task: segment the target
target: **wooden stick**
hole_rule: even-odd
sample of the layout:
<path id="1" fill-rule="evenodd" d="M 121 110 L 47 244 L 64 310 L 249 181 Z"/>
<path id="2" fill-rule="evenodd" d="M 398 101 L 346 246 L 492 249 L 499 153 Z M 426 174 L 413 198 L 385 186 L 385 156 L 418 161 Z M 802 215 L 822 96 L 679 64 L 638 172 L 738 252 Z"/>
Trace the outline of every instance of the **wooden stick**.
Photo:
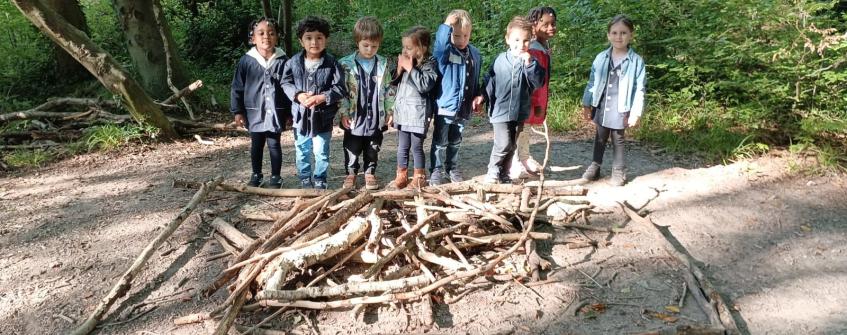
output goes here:
<path id="1" fill-rule="evenodd" d="M 264 290 L 257 293 L 256 298 L 258 301 L 265 300 L 274 300 L 282 302 L 300 300 L 309 298 L 328 297 L 345 295 L 388 291 L 392 290 L 405 289 L 429 284 L 430 280 L 424 275 L 419 276 L 387 281 L 346 283 L 338 286 L 328 286 L 306 287 L 293 290 Z"/>
<path id="2" fill-rule="evenodd" d="M 212 181 L 205 183 L 195 194 L 191 200 L 154 240 L 152 240 L 137 258 L 112 289 L 107 296 L 102 299 L 100 303 L 85 322 L 71 333 L 73 335 L 81 335 L 90 333 L 96 326 L 100 319 L 117 299 L 123 296 L 129 291 L 132 281 L 135 277 L 143 268 L 148 259 L 154 254 L 157 249 L 169 236 L 173 234 L 176 230 L 193 211 L 223 179 L 220 175 Z"/>
<path id="3" fill-rule="evenodd" d="M 654 224 L 649 217 L 643 217 L 630 207 L 628 203 L 618 203 L 632 221 L 637 223 L 636 227 L 644 233 L 660 242 L 667 253 L 679 260 L 687 269 L 686 276 L 690 293 L 700 302 L 701 307 L 710 317 L 713 326 L 722 326 L 729 334 L 739 334 L 740 332 L 728 307 L 719 294 L 692 257 L 678 250 L 664 235 Z M 698 294 L 702 296 L 698 300 Z"/>
<path id="4" fill-rule="evenodd" d="M 232 242 L 238 250 L 243 250 L 248 246 L 253 243 L 254 240 L 248 236 L 242 233 L 234 227 L 227 222 L 221 218 L 215 218 L 210 225 L 212 227 L 219 233 L 228 240 Z"/>
<path id="5" fill-rule="evenodd" d="M 209 297 L 222 287 L 238 274 L 238 269 L 222 272 L 211 284 L 202 291 L 202 295 Z M 261 246 L 264 241 L 264 238 L 257 239 L 250 245 L 240 252 L 232 262 L 237 263 L 244 261 L 254 253 Z"/>
<path id="6" fill-rule="evenodd" d="M 159 104 L 167 105 L 172 103 L 176 100 L 186 96 L 192 93 L 203 86 L 203 83 L 200 79 L 195 81 L 163 101 Z"/>
<path id="7" fill-rule="evenodd" d="M 366 190 L 356 196 L 356 200 L 347 207 L 336 213 L 333 216 L 326 220 L 296 239 L 294 243 L 300 243 L 309 241 L 320 235 L 335 232 L 344 223 L 364 206 L 369 203 L 374 199 L 372 193 Z M 385 201 L 378 197 L 374 202 L 380 202 Z"/>
<path id="8" fill-rule="evenodd" d="M 247 186 L 238 184 L 221 183 L 218 187 L 221 191 L 245 193 L 265 196 L 284 197 L 301 197 L 308 198 L 317 197 L 335 192 L 330 190 L 308 189 L 268 189 L 264 188 Z M 174 179 L 171 185 L 175 188 L 192 188 L 198 183 L 191 181 Z"/>
<path id="9" fill-rule="evenodd" d="M 603 232 L 626 233 L 632 232 L 632 230 L 625 228 L 617 228 L 611 227 L 613 228 L 598 227 L 586 225 L 578 224 L 564 224 L 554 223 L 552 226 L 555 228 L 569 228 L 587 230 Z"/>
<path id="10" fill-rule="evenodd" d="M 338 262 L 331 268 L 314 279 L 305 286 L 310 287 L 329 275 L 339 268 L 355 255 L 361 252 L 364 248 L 366 244 L 363 244 L 358 247 L 346 255 L 343 259 Z"/>

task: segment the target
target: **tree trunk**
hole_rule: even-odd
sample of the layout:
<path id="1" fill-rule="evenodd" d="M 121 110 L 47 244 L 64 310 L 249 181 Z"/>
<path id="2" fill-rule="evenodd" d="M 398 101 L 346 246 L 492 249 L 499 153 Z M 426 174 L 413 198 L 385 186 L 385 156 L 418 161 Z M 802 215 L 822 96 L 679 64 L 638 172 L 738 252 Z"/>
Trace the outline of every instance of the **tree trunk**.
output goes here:
<path id="1" fill-rule="evenodd" d="M 63 82 L 72 82 L 82 80 L 87 80 L 91 78 L 87 70 L 72 56 L 57 45 L 54 46 L 55 71 L 56 79 Z M 88 35 L 89 31 L 85 17 L 78 0 L 47 0 L 47 5 L 62 16 L 69 24 Z"/>
<path id="2" fill-rule="evenodd" d="M 263 10 L 264 17 L 274 19 L 270 3 L 270 0 L 260 0 Z"/>
<path id="3" fill-rule="evenodd" d="M 129 54 L 140 76 L 142 85 L 151 96 L 158 99 L 163 99 L 173 94 L 168 84 L 168 58 L 165 52 L 165 44 L 169 47 L 168 52 L 170 56 L 171 79 L 174 86 L 183 87 L 190 83 L 187 72 L 179 59 L 167 20 L 162 21 L 163 29 L 168 40 L 163 42 L 157 23 L 153 6 L 160 5 L 152 0 L 114 0 L 113 5 L 126 40 Z"/>
<path id="4" fill-rule="evenodd" d="M 292 55 L 292 12 L 293 8 L 292 0 L 282 0 L 280 4 L 279 13 L 278 17 L 279 25 L 282 30 L 281 42 L 285 51 L 287 55 Z"/>
<path id="5" fill-rule="evenodd" d="M 82 32 L 69 24 L 58 14 L 39 0 L 12 0 L 25 17 L 47 36 L 71 55 L 91 73 L 111 92 L 122 96 L 128 110 L 138 122 L 149 124 L 160 129 L 160 136 L 166 139 L 176 137 L 176 133 L 170 122 L 155 103 L 115 60 L 108 53 L 101 49 Z"/>

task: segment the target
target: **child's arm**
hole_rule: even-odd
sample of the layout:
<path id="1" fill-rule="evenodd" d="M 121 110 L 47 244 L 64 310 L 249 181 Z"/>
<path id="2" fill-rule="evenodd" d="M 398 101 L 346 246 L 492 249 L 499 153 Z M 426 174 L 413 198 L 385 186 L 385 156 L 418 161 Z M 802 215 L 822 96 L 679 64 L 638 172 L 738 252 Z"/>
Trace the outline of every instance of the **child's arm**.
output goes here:
<path id="1" fill-rule="evenodd" d="M 646 90 L 646 70 L 643 61 L 639 57 L 639 61 L 637 64 L 635 83 L 635 94 L 631 108 L 628 121 L 628 127 L 636 126 L 643 112 Z"/>
<path id="2" fill-rule="evenodd" d="M 355 81 L 353 75 L 349 75 L 345 77 L 346 86 L 348 89 L 347 94 L 339 103 L 339 114 L 341 117 L 342 127 L 346 129 L 350 128 L 351 121 L 354 117 L 356 108 L 351 101 L 350 92 L 357 89 Z M 343 64 L 341 66 L 346 73 L 350 73 L 350 69 L 347 65 Z"/>
<path id="3" fill-rule="evenodd" d="M 584 91 L 582 102 L 583 117 L 586 121 L 591 122 L 591 115 L 593 95 L 593 89 L 595 73 L 595 69 L 592 62 L 592 65 L 589 76 L 588 82 Z"/>
<path id="4" fill-rule="evenodd" d="M 294 61 L 287 61 L 284 67 L 283 74 L 281 80 L 281 84 L 284 92 L 293 103 L 301 104 L 303 103 L 297 99 L 297 95 L 305 92 L 296 88 L 293 72 Z"/>
<path id="5" fill-rule="evenodd" d="M 237 127 L 245 127 L 246 121 L 246 110 L 244 102 L 244 86 L 246 79 L 246 74 L 241 61 L 239 61 L 234 74 L 231 89 L 231 103 L 230 110 L 234 117 L 234 121 Z"/>
<path id="6" fill-rule="evenodd" d="M 392 85 L 393 79 L 392 77 L 395 70 L 391 65 L 393 62 L 388 58 L 386 62 L 386 67 L 382 81 L 382 94 L 384 94 L 384 104 L 383 106 L 386 113 L 386 126 L 393 126 L 393 117 L 396 92 L 396 86 Z"/>
<path id="7" fill-rule="evenodd" d="M 529 52 L 538 62 L 545 72 L 544 83 L 533 92 L 531 98 L 531 105 L 535 109 L 531 112 L 538 117 L 542 117 L 547 110 L 548 102 L 548 92 L 549 78 L 552 76 L 549 74 L 550 68 L 549 64 L 550 62 L 550 58 L 548 54 L 541 50 L 531 48 Z"/>
<path id="8" fill-rule="evenodd" d="M 496 62 L 497 58 L 496 56 L 491 65 L 487 74 L 485 75 L 483 83 L 484 89 L 482 96 L 481 96 L 483 101 L 478 104 L 481 104 L 487 102 L 488 104 L 489 115 L 491 114 L 490 111 L 492 111 L 496 100 L 496 87 L 494 65 Z"/>
<path id="9" fill-rule="evenodd" d="M 531 93 L 535 90 L 540 87 L 544 85 L 545 70 L 540 66 L 538 61 L 528 53 L 526 55 L 529 59 L 527 63 L 524 63 L 524 74 L 529 84 L 530 92 Z"/>
<path id="10" fill-rule="evenodd" d="M 434 45 L 433 46 L 433 55 L 441 65 L 447 63 L 449 54 L 449 50 L 452 46 L 451 40 L 451 36 L 456 19 L 455 17 L 448 16 L 444 23 L 437 28 Z"/>
<path id="11" fill-rule="evenodd" d="M 436 85 L 438 77 L 438 72 L 433 62 L 426 61 L 419 67 L 411 67 L 409 74 L 409 83 L 415 86 L 416 90 L 421 93 L 426 93 L 431 91 Z"/>
<path id="12" fill-rule="evenodd" d="M 345 76 L 340 64 L 336 61 L 333 65 L 334 68 L 333 72 L 332 81 L 329 88 L 309 98 L 309 101 L 313 107 L 322 104 L 330 105 L 335 104 L 342 100 L 347 95 L 344 80 Z"/>

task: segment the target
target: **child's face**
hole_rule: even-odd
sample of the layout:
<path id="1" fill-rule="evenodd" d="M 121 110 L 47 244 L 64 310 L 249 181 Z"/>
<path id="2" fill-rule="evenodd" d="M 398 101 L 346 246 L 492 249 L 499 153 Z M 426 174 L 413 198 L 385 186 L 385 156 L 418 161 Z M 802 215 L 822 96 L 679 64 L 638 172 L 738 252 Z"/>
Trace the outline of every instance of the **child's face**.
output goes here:
<path id="1" fill-rule="evenodd" d="M 534 32 L 537 39 L 541 41 L 545 41 L 551 38 L 555 35 L 557 31 L 556 20 L 551 14 L 543 14 L 539 21 L 534 25 Z"/>
<path id="2" fill-rule="evenodd" d="M 412 59 L 416 59 L 424 53 L 420 50 L 418 46 L 413 42 L 411 38 L 405 36 L 402 40 L 402 53 L 403 55 Z"/>
<path id="3" fill-rule="evenodd" d="M 377 53 L 381 43 L 380 41 L 363 39 L 357 43 L 358 48 L 358 52 L 361 57 L 367 59 L 373 58 Z"/>
<path id="4" fill-rule="evenodd" d="M 531 36 L 530 32 L 522 29 L 512 29 L 506 37 L 506 41 L 509 47 L 509 50 L 515 55 L 517 55 L 527 51 L 531 40 Z"/>
<path id="5" fill-rule="evenodd" d="M 253 31 L 252 42 L 258 50 L 272 51 L 276 46 L 278 41 L 278 37 L 274 29 L 267 21 L 263 21 L 256 25 Z"/>
<path id="6" fill-rule="evenodd" d="M 453 27 L 453 30 L 451 36 L 451 42 L 456 48 L 461 49 L 465 49 L 469 43 L 471 32 L 471 27 L 461 27 L 457 25 Z"/>
<path id="7" fill-rule="evenodd" d="M 607 34 L 608 40 L 614 49 L 619 50 L 623 50 L 627 49 L 633 37 L 632 31 L 624 24 L 622 22 L 618 22 L 611 26 Z"/>
<path id="8" fill-rule="evenodd" d="M 318 31 L 313 31 L 309 32 L 305 32 L 300 39 L 301 46 L 302 46 L 306 53 L 306 56 L 310 58 L 319 58 L 325 49 L 326 47 L 326 36 L 322 33 Z"/>

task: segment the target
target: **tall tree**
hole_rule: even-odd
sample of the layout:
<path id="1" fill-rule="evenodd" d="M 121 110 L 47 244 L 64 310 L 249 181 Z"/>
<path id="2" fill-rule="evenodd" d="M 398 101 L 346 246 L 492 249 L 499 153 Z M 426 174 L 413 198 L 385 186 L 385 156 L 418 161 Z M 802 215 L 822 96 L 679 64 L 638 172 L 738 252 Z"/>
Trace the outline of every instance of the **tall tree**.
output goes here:
<path id="1" fill-rule="evenodd" d="M 270 3 L 270 0 L 260 0 L 260 1 L 262 5 L 264 17 L 269 18 L 273 18 L 273 15 Z"/>
<path id="2" fill-rule="evenodd" d="M 153 6 L 160 0 L 113 0 L 112 4 L 117 14 L 119 23 L 126 38 L 129 54 L 139 74 L 143 87 L 155 98 L 164 99 L 173 93 L 168 83 L 168 68 L 170 68 L 172 84 L 177 88 L 181 88 L 189 84 L 189 76 L 175 49 L 175 44 L 167 20 L 162 21 L 162 28 L 165 32 L 167 43 L 163 42 L 155 16 Z M 171 57 L 166 56 L 165 45 L 170 46 L 167 50 Z"/>
<path id="3" fill-rule="evenodd" d="M 279 25 L 282 29 L 282 36 L 281 41 L 286 54 L 291 55 L 292 53 L 292 40 L 291 36 L 292 32 L 292 6 L 293 8 L 292 0 L 282 0 L 280 3 L 278 18 Z"/>
<path id="4" fill-rule="evenodd" d="M 54 72 L 60 81 L 72 81 L 90 77 L 88 71 L 72 56 L 56 44 L 53 49 L 56 68 Z M 88 34 L 89 32 L 85 16 L 78 0 L 49 0 L 45 3 L 56 12 L 60 14 L 68 23 L 85 33 Z"/>
<path id="5" fill-rule="evenodd" d="M 129 76 L 127 72 L 106 52 L 98 47 L 85 33 L 71 25 L 62 17 L 40 0 L 10 0 L 22 12 L 25 17 L 54 42 L 71 55 L 91 73 L 110 91 L 121 96 L 132 116 L 139 122 L 149 124 L 160 129 L 160 136 L 167 139 L 176 137 L 176 133 L 170 122 L 151 98 L 145 92 L 139 84 Z"/>

